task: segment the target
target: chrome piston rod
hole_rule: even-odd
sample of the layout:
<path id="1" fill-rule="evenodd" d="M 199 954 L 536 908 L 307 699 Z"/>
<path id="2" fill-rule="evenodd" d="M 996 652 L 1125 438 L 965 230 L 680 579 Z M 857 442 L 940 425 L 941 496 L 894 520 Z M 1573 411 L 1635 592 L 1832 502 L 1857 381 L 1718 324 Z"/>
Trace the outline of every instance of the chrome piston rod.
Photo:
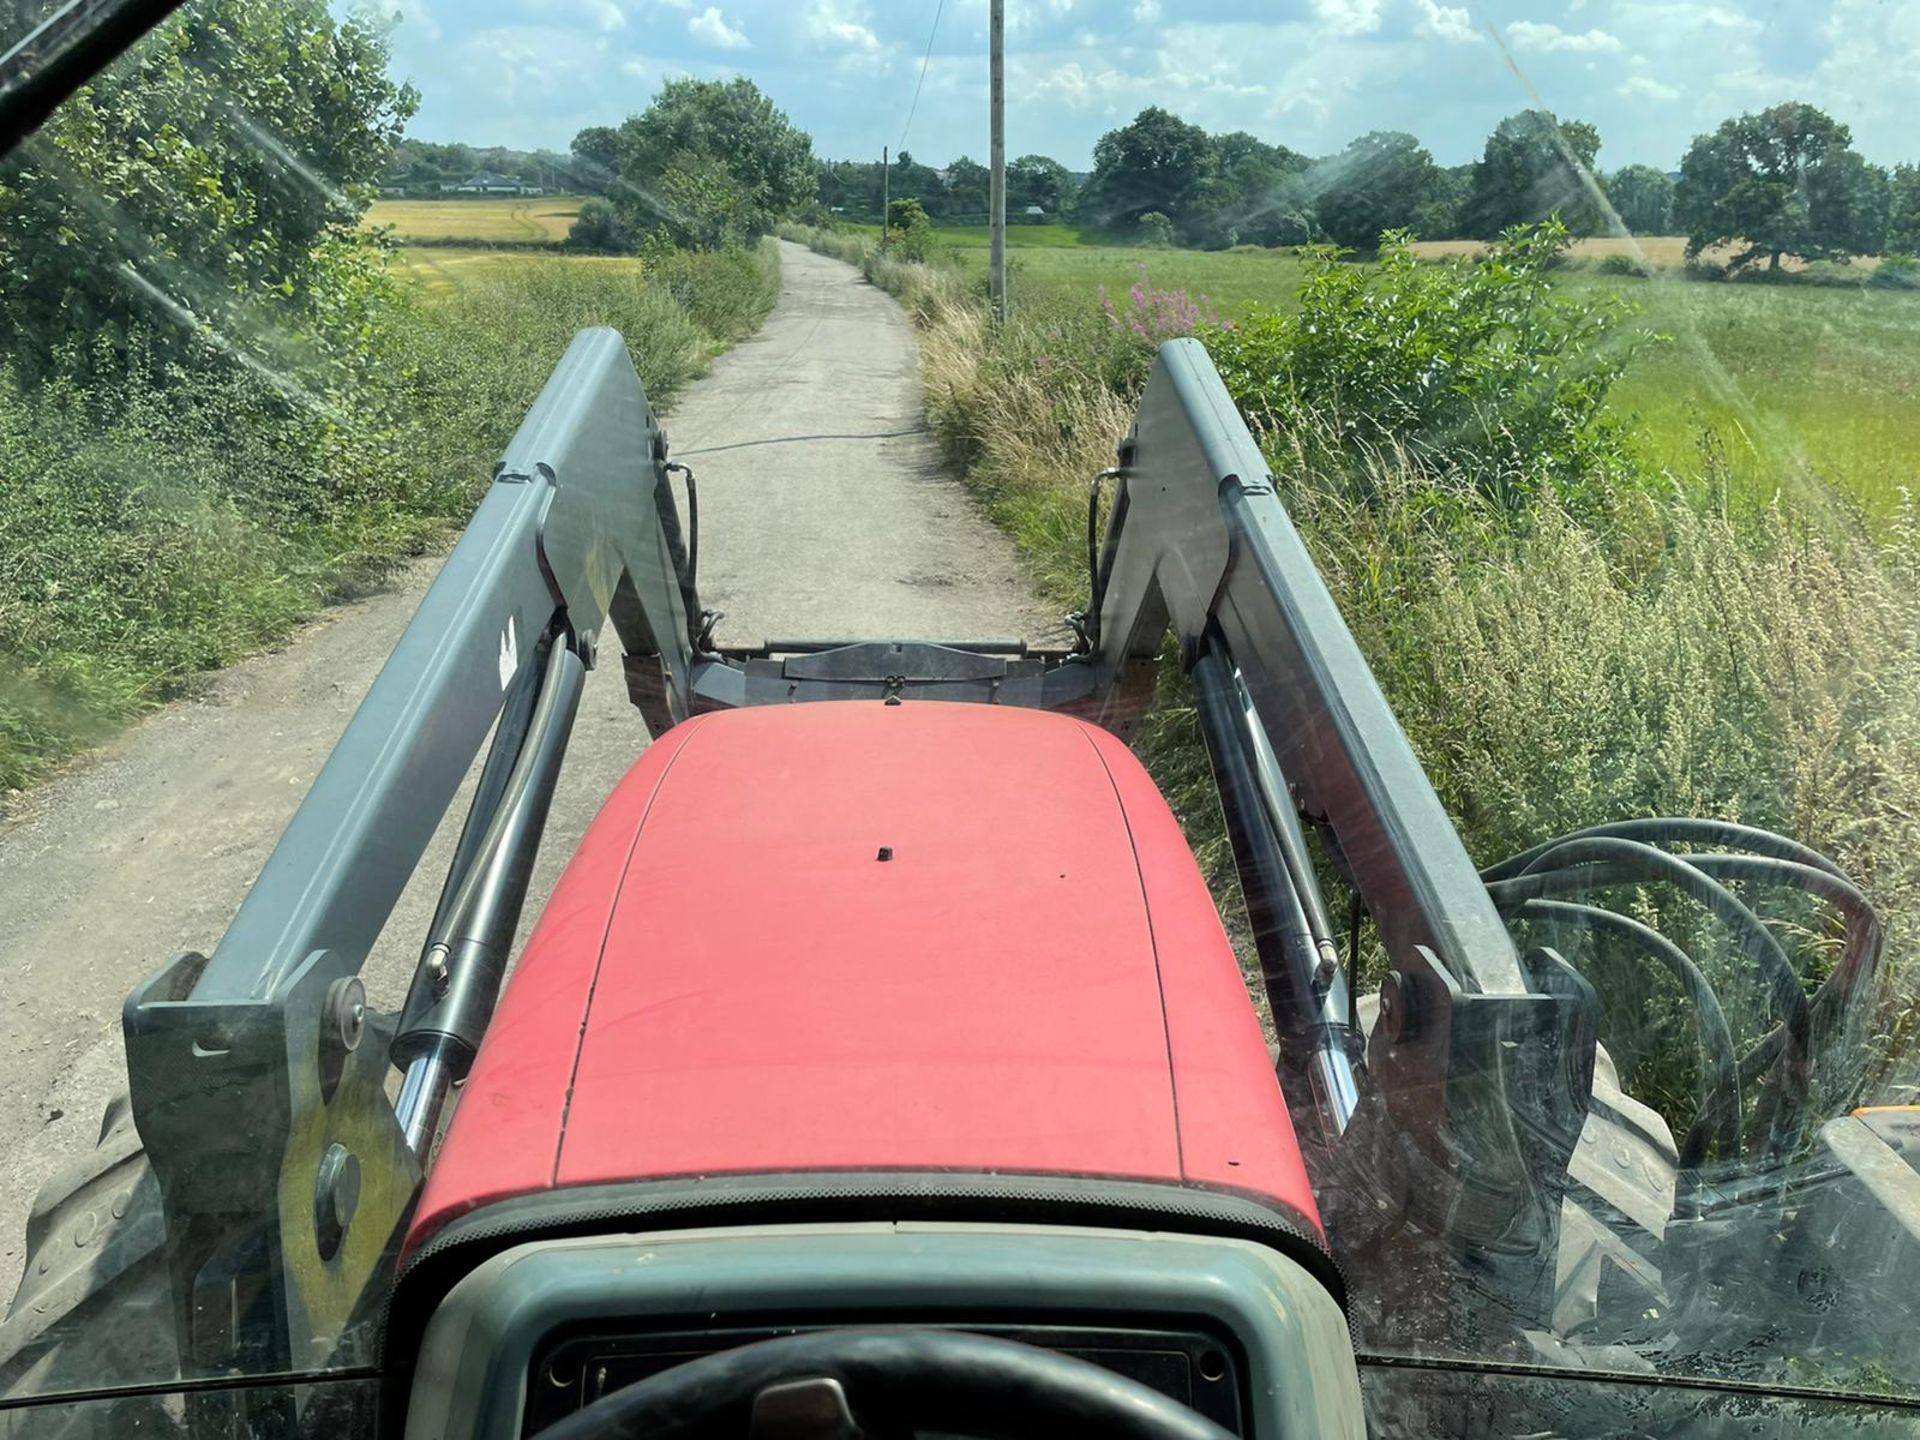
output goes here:
<path id="1" fill-rule="evenodd" d="M 497 1002 L 555 786 L 579 703 L 585 672 L 580 658 L 556 637 L 510 771 L 488 816 L 474 815 L 468 825 L 483 824 L 477 844 L 459 847 L 471 857 L 463 867 L 457 859 L 414 978 L 391 1053 L 405 1075 L 395 1112 L 413 1152 L 426 1159 L 454 1084 L 466 1077 Z"/>

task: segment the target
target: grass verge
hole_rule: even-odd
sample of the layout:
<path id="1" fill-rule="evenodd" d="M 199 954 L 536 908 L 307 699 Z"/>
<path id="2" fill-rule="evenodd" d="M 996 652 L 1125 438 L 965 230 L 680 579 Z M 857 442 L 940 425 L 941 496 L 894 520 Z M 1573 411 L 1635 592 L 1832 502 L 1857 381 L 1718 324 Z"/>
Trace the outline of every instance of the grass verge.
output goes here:
<path id="1" fill-rule="evenodd" d="M 188 385 L 136 384 L 105 393 L 66 382 L 33 383 L 0 369 L 0 467 L 18 479 L 0 498 L 0 793 L 16 789 L 138 712 L 177 693 L 195 675 L 276 641 L 318 606 L 373 581 L 398 558 L 418 552 L 458 525 L 485 488 L 492 464 L 577 329 L 604 324 L 621 329 L 653 404 L 664 405 L 720 351 L 755 330 L 778 293 L 777 254 L 770 244 L 752 253 L 678 255 L 660 264 L 511 255 L 429 286 L 401 280 L 382 291 L 372 322 L 387 339 L 379 364 L 334 395 L 244 368 Z"/>

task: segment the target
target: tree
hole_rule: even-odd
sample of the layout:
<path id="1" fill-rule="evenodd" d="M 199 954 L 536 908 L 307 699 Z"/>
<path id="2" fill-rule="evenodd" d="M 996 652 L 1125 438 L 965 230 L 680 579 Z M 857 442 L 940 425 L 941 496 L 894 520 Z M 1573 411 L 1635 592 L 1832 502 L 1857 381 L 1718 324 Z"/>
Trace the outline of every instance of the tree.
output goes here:
<path id="1" fill-rule="evenodd" d="M 924 261 L 927 257 L 931 236 L 930 220 L 918 198 L 909 197 L 890 201 L 886 218 L 885 233 L 890 248 L 901 260 Z"/>
<path id="2" fill-rule="evenodd" d="M 1729 264 L 1737 270 L 1766 255 L 1771 270 L 1778 270 L 1783 256 L 1837 259 L 1879 252 L 1887 239 L 1888 177 L 1852 150 L 1850 129 L 1809 104 L 1789 103 L 1727 120 L 1711 135 L 1697 136 L 1684 157 L 1675 197 L 1676 212 L 1687 233 L 1689 256 L 1721 244 L 1744 244 Z"/>
<path id="3" fill-rule="evenodd" d="M 1887 253 L 1908 256 L 1920 255 L 1920 165 L 1902 164 L 1895 167 L 1891 176 L 1888 232 L 1885 247 Z"/>
<path id="4" fill-rule="evenodd" d="M 1094 226 L 1122 233 L 1132 232 L 1144 214 L 1154 210 L 1167 216 L 1177 229 L 1191 217 L 1195 199 L 1212 170 L 1212 147 L 1206 132 L 1159 107 L 1148 107 L 1126 126 L 1104 134 L 1094 148 L 1094 172 L 1081 193 L 1078 213 Z"/>
<path id="5" fill-rule="evenodd" d="M 1136 228 L 1137 243 L 1144 248 L 1162 249 L 1171 248 L 1174 242 L 1174 228 L 1170 218 L 1159 212 L 1150 211 L 1140 216 Z"/>
<path id="6" fill-rule="evenodd" d="M 909 151 L 904 150 L 894 159 L 891 169 L 892 195 L 898 197 L 909 196 L 919 199 L 929 216 L 945 216 L 949 211 L 947 191 L 938 173 L 933 167 L 918 162 Z M 879 211 L 876 197 L 875 214 Z"/>
<path id="7" fill-rule="evenodd" d="M 359 284 L 369 256 L 356 225 L 377 178 L 385 172 L 417 96 L 388 78 L 384 42 L 354 19 L 336 20 L 326 0 L 204 0 L 159 27 L 62 105 L 29 142 L 0 161 L 0 348 L 30 373 L 67 363 L 99 370 L 129 360 L 135 331 L 153 365 L 231 365 L 235 341 L 305 330 L 312 356 L 345 355 L 366 340 L 344 294 Z"/>
<path id="8" fill-rule="evenodd" d="M 954 160 L 947 168 L 944 186 L 947 201 L 946 210 L 951 217 L 969 223 L 986 224 L 990 202 L 991 175 L 987 167 L 963 155 Z"/>
<path id="9" fill-rule="evenodd" d="M 706 246 L 745 242 L 765 233 L 780 219 L 805 207 L 816 193 L 817 175 L 810 142 L 751 80 L 739 77 L 726 82 L 682 78 L 668 81 L 645 112 L 624 122 L 618 131 L 618 179 L 611 192 L 629 229 L 640 234 L 664 223 L 678 242 Z"/>
<path id="10" fill-rule="evenodd" d="M 876 164 L 847 161 L 821 161 L 818 169 L 817 198 L 819 205 L 830 212 L 837 210 L 863 215 L 877 212 L 881 203 L 881 184 L 880 167 Z"/>
<path id="11" fill-rule="evenodd" d="M 634 238 L 625 225 L 616 207 L 603 197 L 592 197 L 583 202 L 566 238 L 568 248 L 607 253 L 628 253 L 634 248 Z"/>
<path id="12" fill-rule="evenodd" d="M 599 195 L 605 194 L 617 174 L 620 155 L 620 135 L 613 126 L 595 126 L 583 129 L 574 137 L 570 147 L 572 160 L 571 179 L 578 188 L 588 194 Z"/>
<path id="13" fill-rule="evenodd" d="M 405 139 L 393 148 L 386 174 L 389 180 L 426 187 L 436 187 L 440 182 L 465 180 L 479 167 L 472 147 L 459 143 L 444 144 Z"/>
<path id="14" fill-rule="evenodd" d="M 1411 229 L 1423 239 L 1453 239 L 1464 234 L 1464 214 L 1471 190 L 1474 165 L 1467 164 L 1453 167 L 1436 168 L 1428 184 L 1427 194 L 1415 208 Z"/>
<path id="15" fill-rule="evenodd" d="M 1060 162 L 1039 154 L 1029 154 L 1013 160 L 1006 169 L 1007 202 L 1010 213 L 1021 214 L 1030 206 L 1038 205 L 1051 219 L 1063 213 L 1074 190 L 1073 176 Z"/>
<path id="16" fill-rule="evenodd" d="M 1471 187 L 1463 211 L 1463 227 L 1477 238 L 1492 239 L 1513 225 L 1539 223 L 1557 214 L 1573 235 L 1593 234 L 1602 228 L 1603 212 L 1594 193 L 1592 171 L 1602 141 L 1595 127 L 1579 121 L 1561 121 L 1548 110 L 1528 110 L 1503 120 L 1486 143 L 1482 158 L 1474 167 Z"/>
<path id="17" fill-rule="evenodd" d="M 1186 225 L 1186 240 L 1202 248 L 1226 248 L 1241 242 L 1269 245 L 1302 242 L 1303 217 L 1310 204 L 1300 179 L 1311 164 L 1306 157 L 1283 147 L 1269 145 L 1247 132 L 1230 132 L 1212 138 L 1209 171 L 1198 187 Z"/>
<path id="18" fill-rule="evenodd" d="M 1633 165 L 1624 168 L 1608 179 L 1606 186 L 1608 198 L 1626 229 L 1635 234 L 1652 236 L 1670 234 L 1674 219 L 1674 184 L 1666 173 L 1645 165 Z"/>
<path id="19" fill-rule="evenodd" d="M 1418 208 L 1434 184 L 1435 168 L 1431 155 L 1413 136 L 1400 132 L 1374 132 L 1352 141 L 1345 150 L 1315 167 L 1309 182 L 1315 196 L 1315 212 L 1322 232 L 1337 244 L 1367 250 L 1379 245 L 1383 233 L 1411 227 Z"/>

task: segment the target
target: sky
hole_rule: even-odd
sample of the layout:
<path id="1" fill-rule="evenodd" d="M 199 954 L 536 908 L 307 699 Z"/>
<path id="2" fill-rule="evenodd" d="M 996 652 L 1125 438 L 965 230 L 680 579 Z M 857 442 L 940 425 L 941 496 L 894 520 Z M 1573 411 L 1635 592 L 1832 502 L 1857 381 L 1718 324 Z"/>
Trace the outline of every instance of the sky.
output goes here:
<path id="1" fill-rule="evenodd" d="M 1039 152 L 1086 170 L 1097 138 L 1155 103 L 1213 131 L 1240 129 L 1313 155 L 1330 153 L 1369 129 L 1410 130 L 1446 165 L 1473 160 L 1500 118 L 1536 103 L 1599 126 L 1603 170 L 1637 162 L 1675 169 L 1688 141 L 1731 115 L 1795 98 L 1818 105 L 1852 127 L 1857 147 L 1879 164 L 1920 158 L 1920 0 L 1485 0 L 1006 0 L 1008 156 Z M 420 139 L 564 150 L 577 130 L 637 114 L 666 78 L 750 76 L 833 158 L 878 158 L 883 145 L 935 164 L 987 154 L 987 0 L 350 0 L 389 28 L 396 68 L 423 96 L 411 133 Z M 912 97 L 933 37 L 917 108 Z"/>

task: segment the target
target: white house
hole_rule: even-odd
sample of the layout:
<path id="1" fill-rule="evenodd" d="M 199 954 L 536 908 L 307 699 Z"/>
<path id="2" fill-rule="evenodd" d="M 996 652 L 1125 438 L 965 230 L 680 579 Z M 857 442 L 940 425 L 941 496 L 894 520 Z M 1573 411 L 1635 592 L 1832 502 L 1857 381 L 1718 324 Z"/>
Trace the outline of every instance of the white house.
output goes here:
<path id="1" fill-rule="evenodd" d="M 441 190 L 461 194 L 500 195 L 537 195 L 542 193 L 540 187 L 525 184 L 516 179 L 493 172 L 483 171 L 463 182 L 442 184 Z"/>

